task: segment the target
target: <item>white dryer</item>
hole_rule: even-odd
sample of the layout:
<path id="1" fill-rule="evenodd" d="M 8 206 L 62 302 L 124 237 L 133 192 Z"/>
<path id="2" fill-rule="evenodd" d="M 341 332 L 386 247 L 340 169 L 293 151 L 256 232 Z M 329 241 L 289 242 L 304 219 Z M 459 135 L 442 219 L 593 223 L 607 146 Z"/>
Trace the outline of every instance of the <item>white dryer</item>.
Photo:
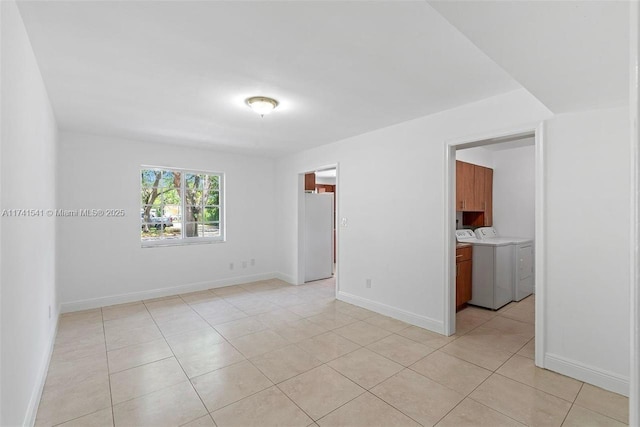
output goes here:
<path id="1" fill-rule="evenodd" d="M 519 301 L 535 292 L 534 259 L 534 240 L 527 238 L 499 236 L 495 228 L 491 227 L 482 227 L 475 230 L 476 237 L 480 240 L 488 242 L 495 241 L 510 241 L 512 246 L 513 256 L 513 299 L 515 301 Z"/>
<path id="2" fill-rule="evenodd" d="M 469 243 L 473 245 L 472 266 L 472 298 L 468 303 L 474 305 L 496 310 L 507 304 L 513 300 L 513 248 L 511 240 L 495 239 L 490 241 L 478 239 L 472 230 L 456 230 L 456 240 L 461 243 Z"/>

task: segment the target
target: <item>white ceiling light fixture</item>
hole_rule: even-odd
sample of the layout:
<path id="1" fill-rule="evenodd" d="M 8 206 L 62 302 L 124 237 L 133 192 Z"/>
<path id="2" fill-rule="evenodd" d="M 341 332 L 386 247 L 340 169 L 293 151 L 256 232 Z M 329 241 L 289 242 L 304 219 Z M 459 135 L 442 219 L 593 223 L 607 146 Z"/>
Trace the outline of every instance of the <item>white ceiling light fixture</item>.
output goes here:
<path id="1" fill-rule="evenodd" d="M 260 96 L 256 96 L 248 98 L 245 102 L 248 106 L 262 117 L 272 111 L 279 105 L 278 101 L 272 98 Z"/>

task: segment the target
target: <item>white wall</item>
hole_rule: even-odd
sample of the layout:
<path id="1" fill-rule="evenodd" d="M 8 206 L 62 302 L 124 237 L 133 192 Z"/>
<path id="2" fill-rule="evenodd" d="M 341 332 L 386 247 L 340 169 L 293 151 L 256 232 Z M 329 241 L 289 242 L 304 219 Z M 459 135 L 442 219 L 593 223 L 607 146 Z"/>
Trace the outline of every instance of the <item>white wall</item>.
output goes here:
<path id="1" fill-rule="evenodd" d="M 58 313 L 55 277 L 55 252 L 56 220 L 45 216 L 33 217 L 5 217 L 1 218 L 2 228 L 0 281 L 2 288 L 0 331 L 1 343 L 0 386 L 2 390 L 0 406 L 0 426 L 32 424 L 45 376 Z M 0 200 L 2 209 L 45 209 L 55 207 L 55 169 L 57 129 L 48 97 L 21 18 L 14 2 L 4 1 L 0 3 L 1 13 L 1 101 Z"/>
<path id="2" fill-rule="evenodd" d="M 546 240 L 546 256 L 547 352 L 544 364 L 549 368 L 591 382 L 598 381 L 601 386 L 628 394 L 629 357 L 629 277 L 630 171 L 629 118 L 628 109 L 613 109 L 560 115 L 548 121 L 546 129 Z"/>
<path id="3" fill-rule="evenodd" d="M 496 151 L 492 152 L 494 174 L 493 175 L 493 220 L 494 224 L 501 236 L 508 236 L 534 238 L 535 230 L 535 146 L 522 147 Z M 565 223 L 570 224 L 569 219 Z"/>
<path id="4" fill-rule="evenodd" d="M 298 275 L 297 174 L 329 164 L 339 163 L 338 176 L 338 217 L 348 217 L 348 227 L 338 228 L 338 259 L 340 298 L 345 299 L 437 331 L 443 331 L 445 261 L 450 255 L 444 253 L 444 238 L 454 239 L 445 234 L 444 197 L 445 140 L 542 120 L 552 114 L 524 90 L 512 92 L 476 103 L 369 133 L 287 157 L 278 161 L 277 174 L 278 204 L 282 209 L 277 222 L 280 255 L 279 268 L 282 277 L 294 283 Z M 365 288 L 366 278 L 372 278 L 372 288 Z M 380 170 L 385 170 L 385 179 L 378 179 Z"/>
<path id="5" fill-rule="evenodd" d="M 275 207 L 274 192 L 274 160 L 227 154 L 207 150 L 63 132 L 60 137 L 59 207 L 63 209 L 126 209 L 126 216 L 122 218 L 60 218 L 58 246 L 59 258 L 58 268 L 63 311 L 104 305 L 261 279 L 274 276 Z M 140 240 L 140 165 L 165 166 L 224 172 L 226 189 L 226 242 L 183 246 L 142 248 Z M 242 261 L 256 260 L 256 265 L 242 268 Z M 235 270 L 228 269 L 231 262 L 235 264 Z"/>
<path id="6" fill-rule="evenodd" d="M 338 217 L 348 217 L 348 226 L 338 228 L 339 298 L 437 331 L 443 331 L 445 266 L 450 259 L 443 251 L 445 235 L 444 200 L 444 145 L 447 140 L 474 135 L 551 117 L 550 113 L 524 91 L 517 91 L 484 101 L 380 130 L 280 159 L 277 166 L 278 203 L 284 209 L 278 220 L 281 276 L 293 281 L 298 277 L 297 198 L 297 173 L 335 162 L 339 165 Z M 546 237 L 545 257 L 546 264 L 546 367 L 620 393 L 628 393 L 629 337 L 629 176 L 628 109 L 614 109 L 558 116 L 549 120 L 545 137 Z M 386 179 L 370 183 L 380 169 L 387 170 Z M 371 289 L 364 288 L 367 277 L 373 280 Z M 601 230 L 606 232 L 596 238 L 593 234 Z"/>
<path id="7" fill-rule="evenodd" d="M 490 168 L 494 168 L 493 152 L 483 147 L 475 147 L 471 148 L 456 150 L 456 160 L 465 162 L 486 167 Z"/>

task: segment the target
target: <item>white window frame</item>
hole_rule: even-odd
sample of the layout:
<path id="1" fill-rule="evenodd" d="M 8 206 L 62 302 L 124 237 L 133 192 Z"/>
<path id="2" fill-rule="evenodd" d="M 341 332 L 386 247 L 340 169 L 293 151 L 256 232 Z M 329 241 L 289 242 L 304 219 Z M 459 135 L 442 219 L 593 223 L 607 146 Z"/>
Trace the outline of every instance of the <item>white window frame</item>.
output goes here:
<path id="1" fill-rule="evenodd" d="M 226 242 L 226 226 L 225 207 L 226 203 L 225 198 L 225 176 L 224 172 L 217 172 L 201 170 L 196 170 L 162 166 L 141 165 L 140 171 L 147 170 L 157 170 L 177 172 L 181 173 L 180 182 L 181 189 L 180 196 L 182 222 L 180 238 L 165 238 L 154 240 L 143 240 L 141 235 L 141 246 L 144 248 L 152 247 L 177 246 L 198 244 L 221 243 Z M 219 236 L 209 237 L 186 237 L 184 223 L 186 208 L 186 174 L 197 174 L 214 175 L 218 176 L 218 188 L 219 196 L 218 200 L 219 218 L 218 222 L 219 232 Z M 142 181 L 140 181 L 139 193 L 142 193 Z"/>

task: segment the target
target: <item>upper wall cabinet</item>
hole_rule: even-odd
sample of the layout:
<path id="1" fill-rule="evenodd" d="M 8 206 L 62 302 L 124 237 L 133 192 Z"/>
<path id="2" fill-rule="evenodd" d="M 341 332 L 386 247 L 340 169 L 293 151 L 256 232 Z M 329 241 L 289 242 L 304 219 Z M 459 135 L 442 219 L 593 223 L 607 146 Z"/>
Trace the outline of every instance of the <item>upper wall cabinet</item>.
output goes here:
<path id="1" fill-rule="evenodd" d="M 304 187 L 305 191 L 313 191 L 315 190 L 316 182 L 316 178 L 315 173 L 306 173 L 305 176 Z"/>
<path id="2" fill-rule="evenodd" d="M 460 161 L 456 161 L 456 211 L 460 211 L 465 212 L 464 221 L 464 225 L 483 226 L 492 226 L 492 202 L 493 170 L 488 168 Z"/>

